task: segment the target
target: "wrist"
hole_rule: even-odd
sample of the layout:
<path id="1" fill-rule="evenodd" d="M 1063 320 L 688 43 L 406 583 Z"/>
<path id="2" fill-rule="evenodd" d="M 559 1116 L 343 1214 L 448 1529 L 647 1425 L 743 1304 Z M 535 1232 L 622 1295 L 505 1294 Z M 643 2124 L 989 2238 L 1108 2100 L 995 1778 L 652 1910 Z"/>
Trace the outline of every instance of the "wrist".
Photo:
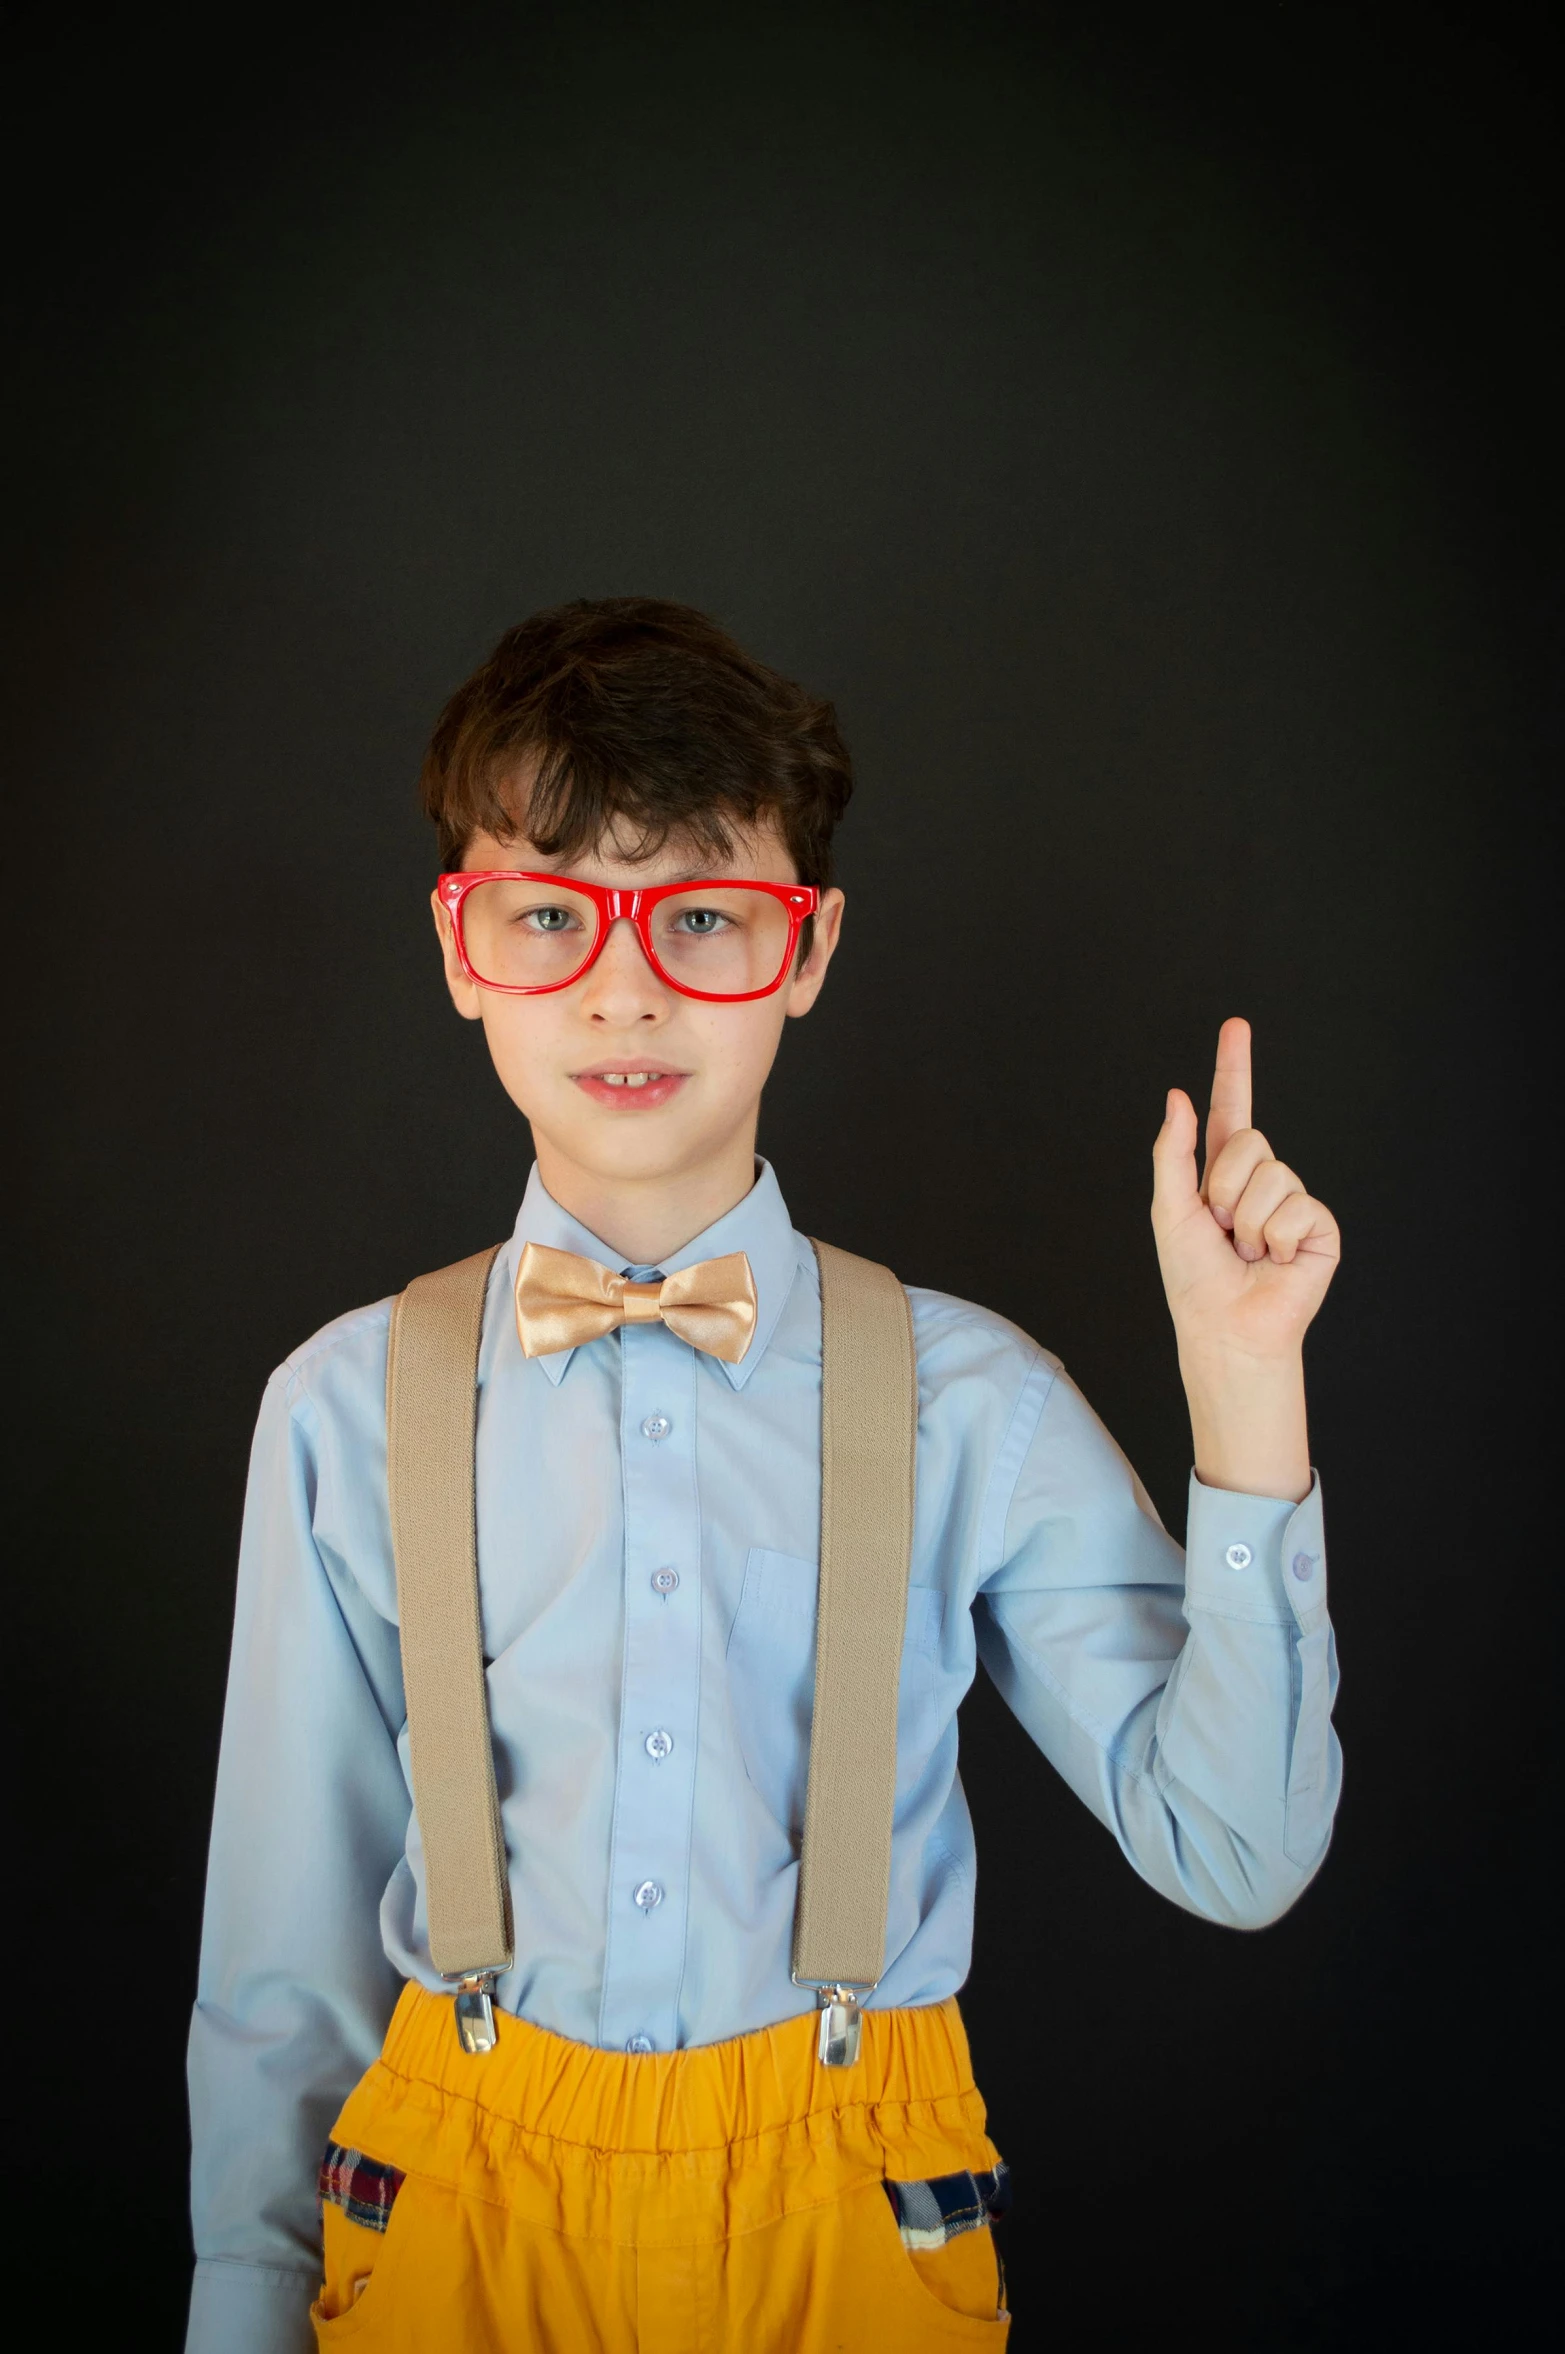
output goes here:
<path id="1" fill-rule="evenodd" d="M 1210 1404 L 1214 1410 L 1225 1411 L 1245 1401 L 1276 1401 L 1304 1397 L 1303 1351 L 1297 1346 L 1280 1355 L 1258 1355 L 1222 1348 L 1188 1346 L 1181 1342 L 1178 1352 L 1181 1377 L 1188 1399 Z"/>
<path id="2" fill-rule="evenodd" d="M 1190 1414 L 1196 1477 L 1204 1485 L 1301 1502 L 1311 1484 L 1302 1356 L 1297 1350 L 1280 1359 L 1181 1352 L 1180 1365 Z"/>

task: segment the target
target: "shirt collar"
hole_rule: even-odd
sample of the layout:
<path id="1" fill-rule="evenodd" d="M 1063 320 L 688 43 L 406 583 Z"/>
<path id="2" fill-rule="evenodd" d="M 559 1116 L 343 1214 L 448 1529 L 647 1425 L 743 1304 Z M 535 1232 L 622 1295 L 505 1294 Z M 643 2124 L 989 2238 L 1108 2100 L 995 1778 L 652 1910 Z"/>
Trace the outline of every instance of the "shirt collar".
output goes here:
<path id="1" fill-rule="evenodd" d="M 737 1364 L 714 1358 L 735 1389 L 742 1389 L 765 1350 L 787 1298 L 797 1264 L 798 1244 L 772 1166 L 758 1155 L 756 1182 L 742 1200 L 690 1242 L 657 1263 L 667 1275 L 703 1260 L 743 1250 L 749 1259 L 757 1295 L 757 1323 L 747 1351 Z M 509 1255 L 509 1283 L 514 1283 L 516 1263 L 526 1242 L 580 1254 L 619 1272 L 628 1263 L 561 1206 L 548 1192 L 534 1163 L 517 1219 Z M 548 1353 L 537 1360 L 553 1385 L 559 1386 L 575 1349 Z"/>

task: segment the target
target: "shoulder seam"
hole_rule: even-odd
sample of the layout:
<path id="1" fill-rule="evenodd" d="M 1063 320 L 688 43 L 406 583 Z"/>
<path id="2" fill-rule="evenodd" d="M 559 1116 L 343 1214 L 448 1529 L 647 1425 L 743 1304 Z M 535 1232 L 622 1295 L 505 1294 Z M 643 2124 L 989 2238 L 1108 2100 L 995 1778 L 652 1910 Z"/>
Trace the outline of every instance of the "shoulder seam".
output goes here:
<path id="1" fill-rule="evenodd" d="M 1003 1311 L 926 1284 L 903 1283 L 915 1309 L 927 1304 L 936 1312 L 943 1309 L 957 1311 L 993 1336 L 1003 1339 L 1027 1355 L 1030 1371 L 1033 1358 L 1041 1357 L 1058 1371 L 1062 1361 Z"/>
<path id="2" fill-rule="evenodd" d="M 288 1354 L 278 1369 L 296 1382 L 306 1367 L 338 1346 L 343 1336 L 339 1327 L 346 1323 L 372 1319 L 384 1311 L 388 1323 L 391 1308 L 397 1295 L 391 1294 L 335 1319 Z"/>
<path id="3" fill-rule="evenodd" d="M 993 1461 L 980 1514 L 977 1553 L 977 1591 L 981 1588 L 1003 1557 L 1004 1533 L 1016 1484 L 1059 1370 L 1058 1363 L 1038 1344 L 1032 1342 L 1032 1356 L 1024 1374 Z M 1029 1427 L 1022 1429 L 1023 1411 L 1041 1371 L 1045 1377 Z M 1014 1442 L 1014 1458 L 1002 1502 L 997 1502 L 996 1485 Z M 993 1532 L 992 1515 L 998 1513 L 998 1530 Z"/>

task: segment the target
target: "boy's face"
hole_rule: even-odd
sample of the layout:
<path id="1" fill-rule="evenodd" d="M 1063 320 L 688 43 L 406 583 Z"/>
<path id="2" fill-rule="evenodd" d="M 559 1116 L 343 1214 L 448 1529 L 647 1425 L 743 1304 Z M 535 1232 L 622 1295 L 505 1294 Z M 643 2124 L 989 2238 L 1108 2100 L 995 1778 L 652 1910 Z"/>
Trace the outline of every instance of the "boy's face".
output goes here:
<path id="1" fill-rule="evenodd" d="M 707 1175 L 726 1164 L 749 1169 L 761 1095 L 787 1018 L 806 1013 L 818 994 L 839 934 L 843 893 L 825 891 L 808 955 L 770 996 L 726 1003 L 695 1000 L 666 985 L 649 965 L 631 922 L 617 920 L 590 970 L 570 986 L 537 995 L 508 995 L 473 983 L 461 969 L 448 912 L 433 899 L 450 995 L 463 1017 L 481 1021 L 500 1081 L 532 1127 L 544 1181 L 559 1198 L 558 1178 L 573 1170 L 599 1184 L 658 1185 Z M 543 856 L 525 839 L 476 834 L 462 859 L 463 870 L 518 869 L 557 873 L 609 886 L 644 887 L 679 879 L 799 880 L 781 836 L 769 822 L 760 830 L 738 833 L 729 859 L 716 861 L 672 837 L 655 857 L 633 864 L 610 837 L 590 855 L 565 862 Z M 614 1083 L 642 1071 L 651 1075 L 637 1087 Z"/>

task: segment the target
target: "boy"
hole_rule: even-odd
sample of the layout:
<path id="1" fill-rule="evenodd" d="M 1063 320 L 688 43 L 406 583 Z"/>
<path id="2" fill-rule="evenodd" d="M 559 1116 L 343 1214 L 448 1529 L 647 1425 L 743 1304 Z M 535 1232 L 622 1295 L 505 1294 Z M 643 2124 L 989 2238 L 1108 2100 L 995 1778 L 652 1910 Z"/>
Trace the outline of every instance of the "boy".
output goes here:
<path id="1" fill-rule="evenodd" d="M 1029 1732 L 1155 1888 L 1214 1921 L 1260 1927 L 1290 1906 L 1325 1853 L 1339 1781 L 1319 1499 L 1307 1452 L 1300 1344 L 1337 1262 L 1336 1225 L 1250 1125 L 1248 1029 L 1223 1025 L 1200 1185 L 1193 1105 L 1175 1089 L 1155 1149 L 1154 1226 L 1193 1424 L 1188 1559 L 1167 1539 L 1134 1475 L 1054 1360 L 989 1311 L 913 1290 L 917 1478 L 893 1672 L 895 1803 L 878 1983 L 819 1988 L 792 1949 L 809 1765 L 823 1480 L 822 1257 L 791 1227 L 773 1171 L 754 1156 L 759 1100 L 785 1020 L 810 1010 L 837 946 L 844 902 L 828 863 L 851 772 L 832 714 L 686 607 L 629 599 L 570 605 L 514 629 L 441 715 L 423 774 L 444 870 L 433 904 L 449 990 L 532 1129 L 536 1158 L 515 1229 L 476 1292 L 476 1578 L 507 1949 L 491 1975 L 431 1959 L 433 1817 L 414 1801 L 397 1607 L 408 1525 L 388 1505 L 388 1301 L 328 1325 L 273 1377 L 252 1456 L 191 2065 L 198 2262 L 187 2354 L 275 2354 L 343 2338 L 370 2349 L 802 2349 L 1000 2345 L 1008 2327 L 988 2223 L 1003 2194 L 954 1999 L 969 1966 L 974 1848 L 956 1767 L 956 1710 L 980 1656 Z"/>

